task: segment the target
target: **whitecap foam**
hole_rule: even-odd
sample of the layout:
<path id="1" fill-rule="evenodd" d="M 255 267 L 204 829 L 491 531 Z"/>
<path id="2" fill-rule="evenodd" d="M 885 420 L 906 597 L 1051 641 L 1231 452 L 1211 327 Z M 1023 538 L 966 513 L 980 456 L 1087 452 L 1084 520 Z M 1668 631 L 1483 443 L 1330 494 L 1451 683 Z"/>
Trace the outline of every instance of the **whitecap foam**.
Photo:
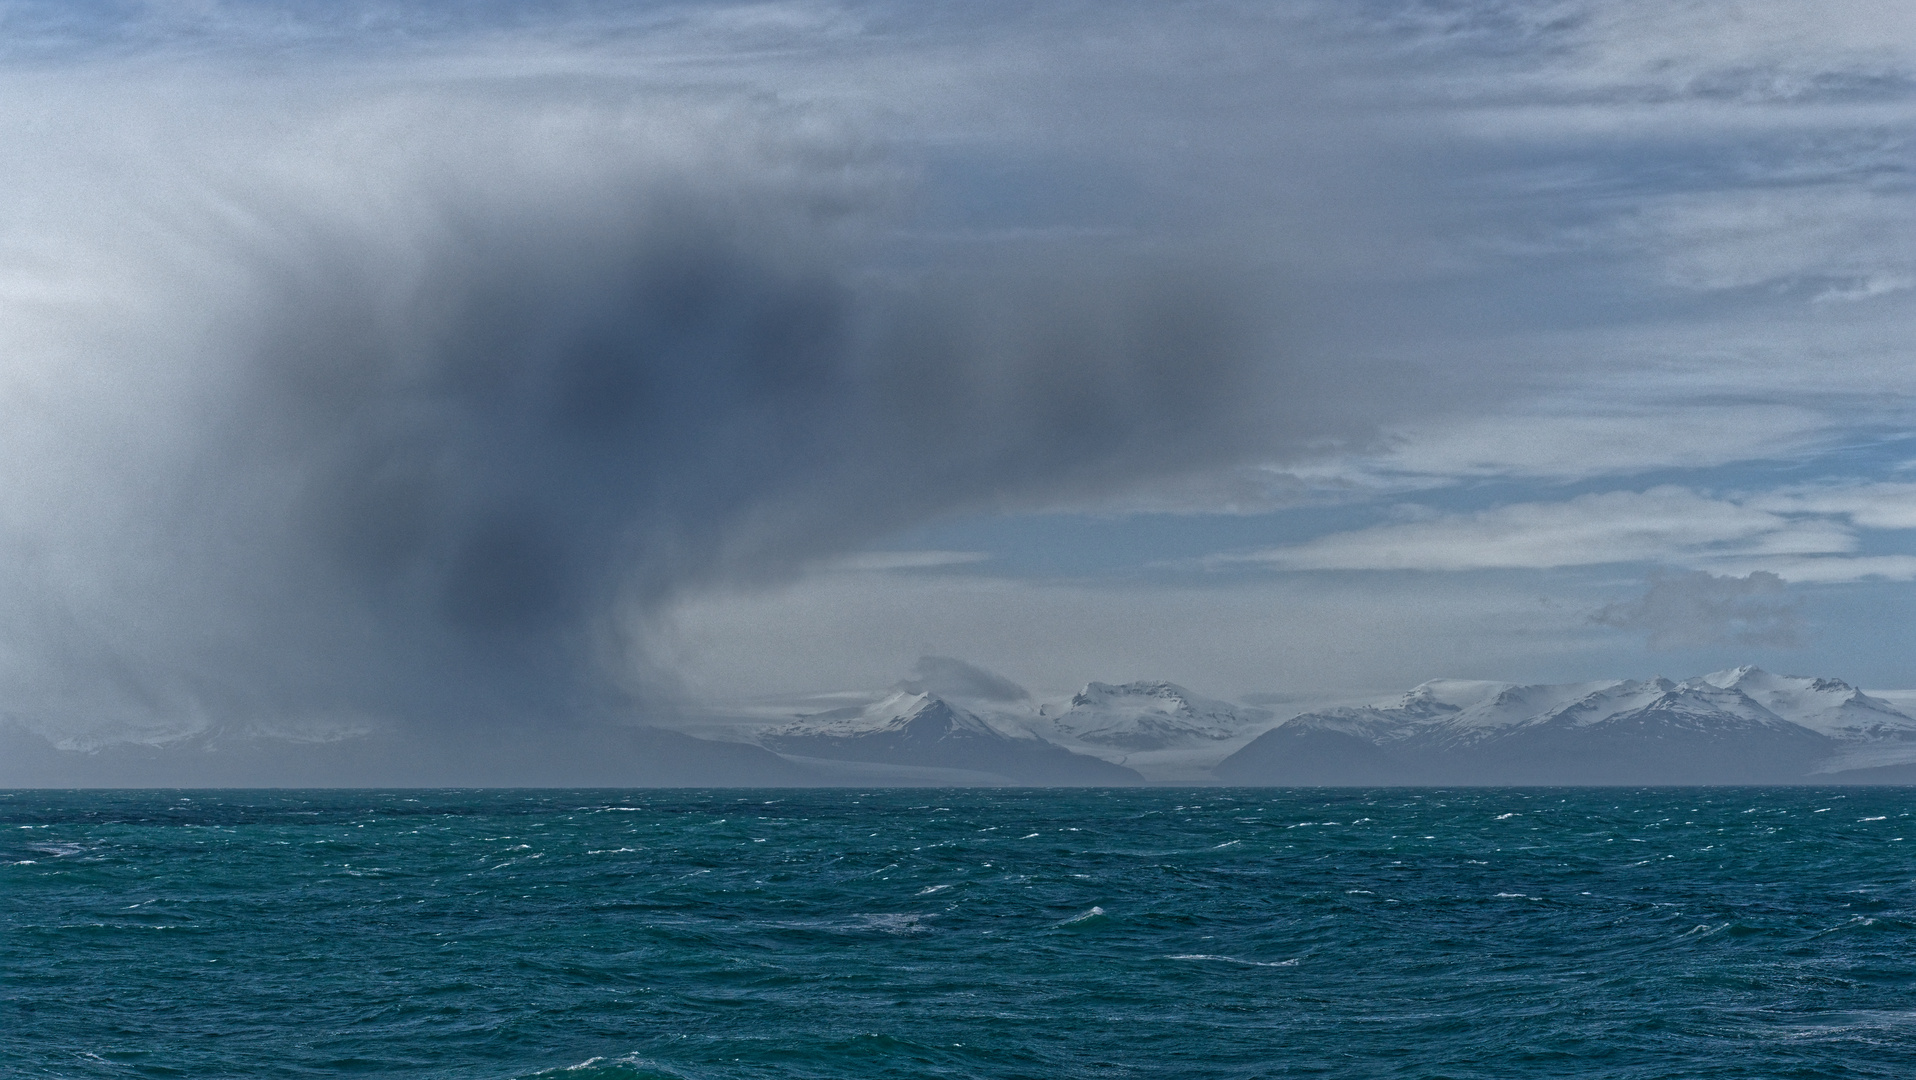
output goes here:
<path id="1" fill-rule="evenodd" d="M 924 915 L 900 913 L 882 913 L 857 916 L 859 928 L 894 934 L 907 934 L 928 932 L 933 928 L 923 924 Z"/>
<path id="2" fill-rule="evenodd" d="M 625 1055 L 615 1058 L 596 1056 L 573 1065 L 543 1070 L 526 1075 L 522 1080 L 587 1080 L 598 1077 L 620 1080 L 683 1080 L 683 1075 L 650 1060 L 634 1055 Z"/>
<path id="3" fill-rule="evenodd" d="M 1298 965 L 1302 958 L 1293 958 L 1282 961 L 1258 961 L 1222 955 L 1208 954 L 1178 954 L 1165 957 L 1166 959 L 1184 961 L 1208 961 L 1223 962 L 1247 966 L 1270 967 L 1289 967 Z"/>

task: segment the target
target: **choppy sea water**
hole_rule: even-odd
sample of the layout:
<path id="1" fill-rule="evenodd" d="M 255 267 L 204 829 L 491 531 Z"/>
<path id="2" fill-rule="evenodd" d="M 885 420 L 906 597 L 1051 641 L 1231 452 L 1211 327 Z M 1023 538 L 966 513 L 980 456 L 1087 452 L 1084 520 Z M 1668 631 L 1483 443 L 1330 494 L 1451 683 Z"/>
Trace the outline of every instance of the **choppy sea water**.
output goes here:
<path id="1" fill-rule="evenodd" d="M 359 1075 L 448 1078 L 1335 1077 L 1911 1077 L 1916 1065 L 1916 792 L 1892 789 L 1430 790 L 1296 791 L 1124 791 L 0 792 L 0 1075 L 42 1077 Z"/>

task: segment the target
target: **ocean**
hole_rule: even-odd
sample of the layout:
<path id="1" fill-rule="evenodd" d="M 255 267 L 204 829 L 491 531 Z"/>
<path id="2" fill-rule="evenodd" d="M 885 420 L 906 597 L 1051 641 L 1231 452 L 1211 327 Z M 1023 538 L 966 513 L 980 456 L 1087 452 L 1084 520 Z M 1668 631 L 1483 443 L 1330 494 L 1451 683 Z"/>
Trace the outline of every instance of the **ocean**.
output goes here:
<path id="1" fill-rule="evenodd" d="M 0 1074 L 8 1077 L 332 1077 L 766 1080 L 791 1078 L 1722 1077 L 1913 1077 L 1916 1063 L 1916 792 L 1902 789 L 1711 789 L 148 791 L 0 792 Z"/>

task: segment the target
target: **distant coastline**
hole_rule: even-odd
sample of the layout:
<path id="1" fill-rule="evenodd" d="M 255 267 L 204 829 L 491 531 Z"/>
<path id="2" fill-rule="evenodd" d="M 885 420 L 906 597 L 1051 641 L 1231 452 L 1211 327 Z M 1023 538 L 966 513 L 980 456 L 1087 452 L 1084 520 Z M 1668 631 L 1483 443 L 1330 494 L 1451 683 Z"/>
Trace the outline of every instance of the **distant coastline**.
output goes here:
<path id="1" fill-rule="evenodd" d="M 1539 685 L 1434 679 L 1389 702 L 1314 710 L 1284 717 L 1267 708 L 1208 698 L 1170 682 L 1091 683 L 1067 701 L 994 700 L 900 684 L 828 710 L 680 730 L 655 724 L 615 723 L 475 727 L 453 738 L 374 730 L 306 736 L 220 727 L 160 741 L 63 744 L 15 723 L 0 727 L 0 788 L 706 787 L 1401 786 L 1916 785 L 1916 720 L 1896 691 L 1871 694 L 1834 678 L 1780 676 L 1745 666 L 1679 682 L 1661 678 Z"/>

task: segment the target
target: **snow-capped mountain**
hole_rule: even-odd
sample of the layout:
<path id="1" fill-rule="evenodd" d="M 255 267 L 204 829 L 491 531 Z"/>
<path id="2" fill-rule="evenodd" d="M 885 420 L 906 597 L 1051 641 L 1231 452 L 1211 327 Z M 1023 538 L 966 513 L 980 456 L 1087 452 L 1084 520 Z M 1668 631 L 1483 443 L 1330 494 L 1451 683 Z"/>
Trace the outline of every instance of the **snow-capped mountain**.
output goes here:
<path id="1" fill-rule="evenodd" d="M 1418 686 L 1395 703 L 1308 712 L 1277 726 L 1217 765 L 1214 774 L 1240 783 L 1767 783 L 1799 781 L 1865 767 L 1916 761 L 1916 718 L 1837 680 L 1776 676 L 1755 668 L 1739 668 L 1677 683 L 1664 678 L 1556 685 L 1521 685 L 1443 680 Z"/>
<path id="2" fill-rule="evenodd" d="M 1128 751 L 1151 751 L 1227 740 L 1244 733 L 1247 727 L 1273 718 L 1268 710 L 1246 707 L 1197 695 L 1177 684 L 1158 681 L 1136 681 L 1115 685 L 1091 681 L 1065 705 L 1043 705 L 1039 710 L 1038 729 L 1070 741 Z"/>
<path id="3" fill-rule="evenodd" d="M 1916 740 L 1916 719 L 1882 699 L 1873 697 L 1839 679 L 1776 676 L 1758 668 L 1746 666 L 1705 676 L 1701 680 L 1715 686 L 1739 691 L 1780 717 L 1835 739 L 1846 741 L 1883 740 Z"/>
<path id="4" fill-rule="evenodd" d="M 931 693 L 896 690 L 877 701 L 865 706 L 851 706 L 803 716 L 766 734 L 765 739 L 796 737 L 860 738 L 885 735 L 914 740 L 957 738 L 1031 738 L 1020 733 L 1001 731 L 976 714 L 958 707 Z"/>
<path id="5" fill-rule="evenodd" d="M 1836 741 L 1834 751 L 1813 770 L 1819 777 L 1853 773 L 1855 778 L 1902 782 L 1902 778 L 1884 775 L 1882 771 L 1916 764 L 1916 718 L 1890 702 L 1868 694 L 1838 679 L 1777 676 L 1749 666 L 1705 676 L 1707 682 L 1741 691 L 1776 714 Z"/>
<path id="6" fill-rule="evenodd" d="M 866 707 L 853 706 L 806 716 L 760 735 L 759 742 L 771 750 L 793 756 L 884 765 L 966 771 L 1028 784 L 1082 785 L 1136 784 L 1143 779 L 1136 771 L 1090 756 L 1073 752 L 1030 733 L 1002 731 L 978 715 L 930 693 L 901 689 Z"/>

